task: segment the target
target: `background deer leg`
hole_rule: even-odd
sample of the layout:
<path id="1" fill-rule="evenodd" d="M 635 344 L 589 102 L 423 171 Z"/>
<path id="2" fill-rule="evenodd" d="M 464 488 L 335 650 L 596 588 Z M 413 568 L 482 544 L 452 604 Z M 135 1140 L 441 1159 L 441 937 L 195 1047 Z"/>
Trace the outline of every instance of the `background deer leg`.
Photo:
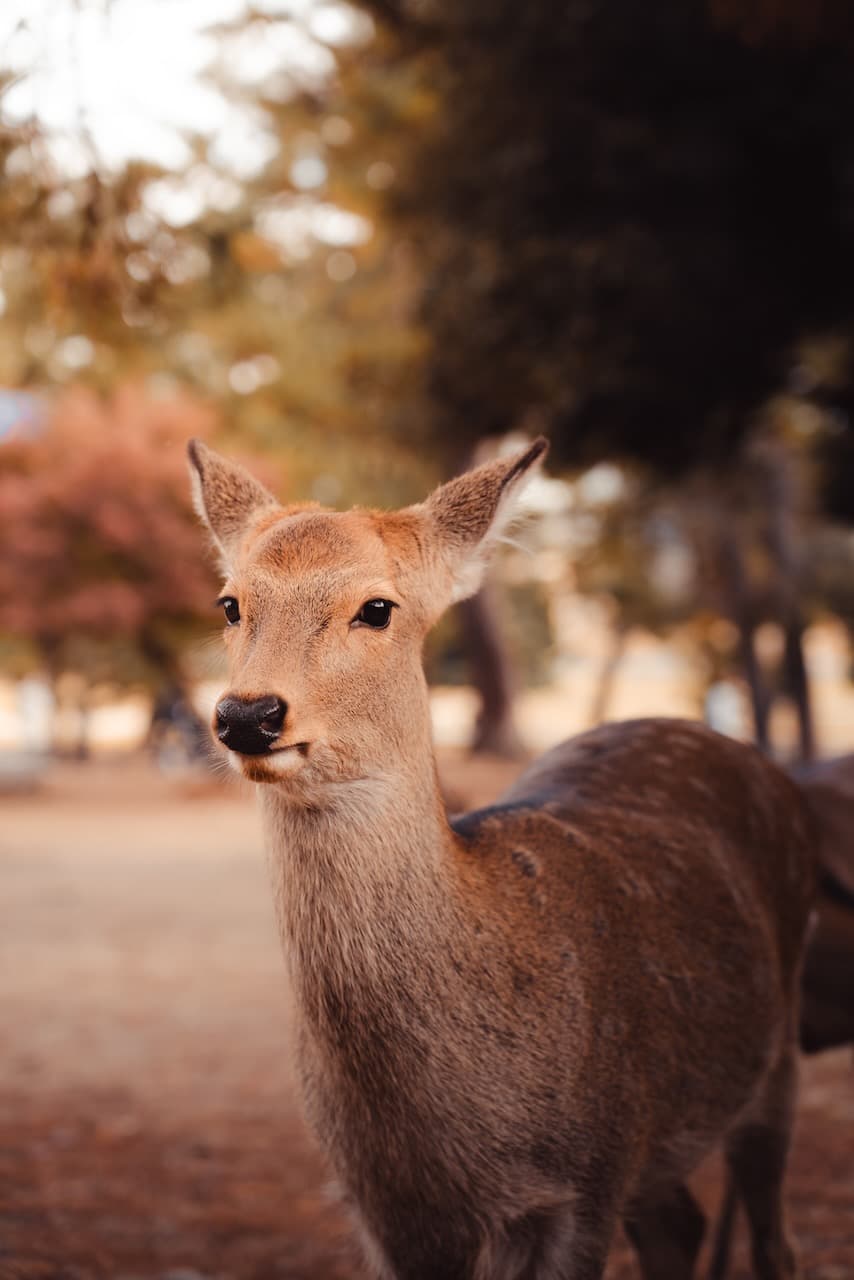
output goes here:
<path id="1" fill-rule="evenodd" d="M 638 1255 L 641 1270 L 644 1280 L 691 1280 L 705 1229 L 705 1217 L 684 1183 L 669 1187 L 658 1189 L 654 1196 L 646 1196 L 632 1205 L 624 1223 L 626 1232 Z"/>
<path id="2" fill-rule="evenodd" d="M 738 1196 L 732 1173 L 728 1170 L 725 1192 L 715 1233 L 710 1262 L 706 1280 L 725 1280 L 728 1270 L 738 1207 Z"/>
<path id="3" fill-rule="evenodd" d="M 736 1191 L 744 1206 L 749 1224 L 754 1269 L 758 1280 L 792 1280 L 799 1274 L 795 1257 L 786 1235 L 782 1196 L 782 1187 L 791 1134 L 796 1082 L 796 1067 L 793 1052 L 789 1052 L 769 1078 L 760 1106 L 752 1110 L 748 1120 L 731 1135 L 727 1145 L 727 1156 Z"/>

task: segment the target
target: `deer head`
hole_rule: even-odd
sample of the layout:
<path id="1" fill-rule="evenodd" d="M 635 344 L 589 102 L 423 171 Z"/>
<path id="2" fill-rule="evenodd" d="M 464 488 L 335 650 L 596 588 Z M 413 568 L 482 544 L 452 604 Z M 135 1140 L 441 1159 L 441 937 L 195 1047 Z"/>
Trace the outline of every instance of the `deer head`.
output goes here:
<path id="1" fill-rule="evenodd" d="M 421 653 L 424 634 L 450 604 L 478 591 L 492 550 L 511 517 L 514 499 L 548 446 L 542 437 L 516 456 L 484 464 L 440 487 L 424 503 L 391 513 L 366 510 L 335 512 L 311 505 L 283 506 L 242 468 L 194 440 L 189 447 L 195 503 L 220 553 L 225 578 L 219 602 L 224 610 L 231 685 L 214 710 L 213 732 L 238 769 L 252 781 L 280 784 L 305 800 L 316 800 L 324 785 L 382 776 L 392 760 L 404 768 L 430 739 Z"/>

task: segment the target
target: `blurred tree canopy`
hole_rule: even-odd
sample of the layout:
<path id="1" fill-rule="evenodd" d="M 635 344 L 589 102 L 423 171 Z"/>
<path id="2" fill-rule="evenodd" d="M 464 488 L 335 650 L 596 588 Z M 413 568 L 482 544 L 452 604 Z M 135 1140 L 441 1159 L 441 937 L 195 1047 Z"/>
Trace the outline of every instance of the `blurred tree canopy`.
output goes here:
<path id="1" fill-rule="evenodd" d="M 130 376 L 154 377 L 162 389 L 179 385 L 217 403 L 230 430 L 255 449 L 284 449 L 292 455 L 295 483 L 310 487 L 325 464 L 336 472 L 318 498 L 386 502 L 418 496 L 419 456 L 406 423 L 408 387 L 422 347 L 412 308 L 418 281 L 406 242 L 385 229 L 377 209 L 391 169 L 383 139 L 382 77 L 365 89 L 363 105 L 348 96 L 348 64 L 369 56 L 362 47 L 340 50 L 340 74 L 322 89 L 282 89 L 274 72 L 248 89 L 229 66 L 230 43 L 290 24 L 251 13 L 245 19 L 215 30 L 223 52 L 208 74 L 235 106 L 248 98 L 265 121 L 271 154 L 261 167 L 241 173 L 217 156 L 211 142 L 193 138 L 194 159 L 186 171 L 174 174 L 131 160 L 119 171 L 106 169 L 92 153 L 85 173 L 65 173 L 38 126 L 0 129 L 0 284 L 6 304 L 0 316 L 0 384 L 38 388 L 81 381 L 106 392 Z"/>
<path id="2" fill-rule="evenodd" d="M 182 387 L 197 415 L 211 402 L 221 407 L 227 445 L 285 454 L 292 490 L 334 505 L 358 500 L 390 505 L 420 497 L 428 483 L 474 457 L 482 440 L 518 427 L 548 431 L 559 468 L 615 457 L 641 467 L 636 509 L 617 512 L 601 526 L 602 554 L 580 577 L 609 585 L 625 625 L 670 626 L 692 609 L 717 609 L 739 625 L 748 669 L 754 631 L 769 616 L 789 628 L 795 649 L 817 593 L 803 592 L 805 557 L 792 548 L 805 537 L 812 506 L 854 518 L 848 467 L 854 466 L 852 35 L 850 8 L 838 0 L 608 0 L 529 0 L 360 0 L 337 35 L 310 35 L 330 70 L 301 78 L 256 51 L 310 25 L 312 8 L 275 15 L 252 8 L 215 31 L 218 54 L 208 76 L 234 107 L 256 113 L 263 145 L 260 163 L 225 158 L 213 137 L 190 137 L 190 159 L 181 173 L 134 161 L 108 168 L 83 132 L 84 162 L 65 168 L 38 124 L 0 124 L 0 384 L 42 391 L 84 383 L 102 399 L 85 401 L 102 441 L 127 431 L 127 379 L 147 383 L 152 403 Z M 680 545 L 708 586 L 678 599 L 660 593 L 646 569 Z M 499 720 L 511 685 L 496 649 L 487 662 L 481 601 L 467 621 L 481 640 L 481 674 Z M 842 598 L 839 568 L 810 578 Z M 774 415 L 782 394 L 798 411 Z"/>
<path id="3" fill-rule="evenodd" d="M 210 632 L 217 579 L 204 559 L 197 522 L 189 497 L 183 445 L 188 434 L 210 434 L 212 415 L 185 397 L 159 400 L 136 387 L 126 385 L 107 400 L 82 387 L 64 392 L 49 409 L 46 422 L 35 434 L 4 445 L 0 483 L 0 631 L 32 648 L 34 663 L 55 677 L 67 670 L 81 670 L 101 679 L 159 682 L 164 676 L 181 683 L 180 656 L 188 642 Z"/>
<path id="4" fill-rule="evenodd" d="M 7 305 L 0 321 L 0 380 L 19 386 L 80 379 L 108 388 L 134 370 L 171 376 L 225 405 L 228 419 L 257 442 L 317 453 L 316 431 L 354 462 L 383 457 L 376 499 L 390 498 L 429 444 L 457 466 L 481 438 L 532 422 L 549 430 L 563 464 L 617 454 L 641 459 L 664 471 L 729 459 L 767 396 L 783 387 L 843 400 L 851 378 L 852 147 L 849 127 L 854 96 L 847 8 L 828 0 L 659 0 L 650 8 L 624 0 L 533 0 L 522 8 L 505 0 L 363 0 L 375 21 L 327 44 L 334 71 L 302 85 L 279 68 L 247 81 L 240 41 L 274 37 L 299 18 L 254 12 L 216 29 L 221 52 L 209 75 L 232 102 L 260 112 L 270 149 L 265 162 L 242 171 L 227 164 L 209 139 L 191 139 L 194 159 L 180 175 L 135 162 L 108 172 L 93 154 L 85 171 L 69 178 L 36 128 L 0 131 L 0 275 Z M 828 448 L 842 449 L 851 434 L 841 418 Z"/>
<path id="5" fill-rule="evenodd" d="M 717 490 L 700 524 L 683 503 L 681 525 L 707 575 L 702 602 L 735 622 L 752 697 L 757 739 L 769 747 L 769 708 L 780 691 L 798 707 L 803 754 L 812 752 L 813 738 L 802 645 L 807 616 L 801 584 L 805 505 L 787 479 L 792 462 L 812 479 L 812 460 L 822 463 L 811 502 L 838 516 L 854 517 L 845 464 L 854 464 L 853 276 L 854 236 L 852 35 L 854 26 L 845 6 L 776 0 L 660 0 L 655 4 L 532 1 L 522 9 L 503 0 L 375 1 L 370 7 L 397 39 L 397 58 L 431 88 L 434 106 L 395 188 L 392 211 L 417 244 L 422 273 L 419 317 L 425 331 L 424 410 L 449 457 L 460 460 L 481 436 L 528 424 L 551 435 L 557 465 L 582 465 L 613 456 L 638 462 L 659 478 Z M 756 633 L 770 619 L 784 634 L 781 670 L 770 682 L 757 657 Z M 785 430 L 767 407 L 782 391 L 809 398 L 831 412 L 792 414 Z M 662 611 L 649 588 L 619 613 Z"/>
<path id="6" fill-rule="evenodd" d="M 395 197 L 395 211 L 412 226 L 425 268 L 420 317 L 429 336 L 426 373 L 430 410 L 449 447 L 536 418 L 556 441 L 559 461 L 577 462 L 614 454 L 635 457 L 665 471 L 729 460 L 767 396 L 792 382 L 809 391 L 823 378 L 804 356 L 807 340 L 843 338 L 847 361 L 851 344 L 854 225 L 851 42 L 840 38 L 841 6 L 659 0 L 654 4 L 533 1 L 523 7 L 501 0 L 383 1 L 370 6 L 397 36 L 400 59 L 417 66 L 434 93 L 434 114 L 416 139 Z"/>

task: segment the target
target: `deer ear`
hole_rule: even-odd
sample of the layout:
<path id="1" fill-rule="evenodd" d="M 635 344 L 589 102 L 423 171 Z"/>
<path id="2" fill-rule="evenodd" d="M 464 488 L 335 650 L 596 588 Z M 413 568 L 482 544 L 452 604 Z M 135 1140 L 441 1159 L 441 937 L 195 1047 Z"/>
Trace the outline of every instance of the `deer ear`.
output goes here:
<path id="1" fill-rule="evenodd" d="M 207 526 L 224 557 L 228 559 L 251 517 L 259 509 L 277 505 L 276 500 L 244 467 L 223 457 L 197 439 L 193 439 L 188 443 L 191 483 L 195 508 L 203 523 Z"/>
<path id="2" fill-rule="evenodd" d="M 515 501 L 548 449 L 548 441 L 540 436 L 525 450 L 514 456 L 484 464 L 444 484 L 433 493 L 422 509 L 427 517 L 431 549 L 451 573 L 451 603 L 470 597 L 480 589 L 493 548 L 514 518 Z"/>

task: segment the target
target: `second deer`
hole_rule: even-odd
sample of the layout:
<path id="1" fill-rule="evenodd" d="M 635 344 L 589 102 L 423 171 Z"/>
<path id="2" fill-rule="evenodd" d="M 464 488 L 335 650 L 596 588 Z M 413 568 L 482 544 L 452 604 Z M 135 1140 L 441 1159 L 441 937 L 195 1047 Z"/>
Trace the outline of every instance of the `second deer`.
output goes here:
<path id="1" fill-rule="evenodd" d="M 374 1272 L 398 1280 L 599 1280 L 619 1221 L 635 1245 L 645 1280 L 689 1280 L 703 1235 L 703 1218 L 684 1181 L 707 1152 L 722 1144 L 751 1228 L 754 1265 L 759 1280 L 791 1280 L 797 1270 L 784 1225 L 782 1194 L 794 1099 L 799 979 L 813 883 L 811 819 L 797 786 L 754 750 L 693 724 L 657 719 L 610 725 L 563 744 L 536 762 L 497 804 L 449 822 L 438 789 L 421 652 L 424 635 L 450 603 L 475 592 L 520 489 L 546 450 L 542 439 L 516 457 L 485 465 L 441 487 L 425 503 L 392 513 L 281 505 L 244 470 L 195 442 L 190 449 L 197 503 L 222 556 L 231 688 L 215 708 L 214 733 L 241 774 L 259 785 L 284 950 L 296 998 L 298 1059 L 307 1113 L 353 1205 Z"/>

